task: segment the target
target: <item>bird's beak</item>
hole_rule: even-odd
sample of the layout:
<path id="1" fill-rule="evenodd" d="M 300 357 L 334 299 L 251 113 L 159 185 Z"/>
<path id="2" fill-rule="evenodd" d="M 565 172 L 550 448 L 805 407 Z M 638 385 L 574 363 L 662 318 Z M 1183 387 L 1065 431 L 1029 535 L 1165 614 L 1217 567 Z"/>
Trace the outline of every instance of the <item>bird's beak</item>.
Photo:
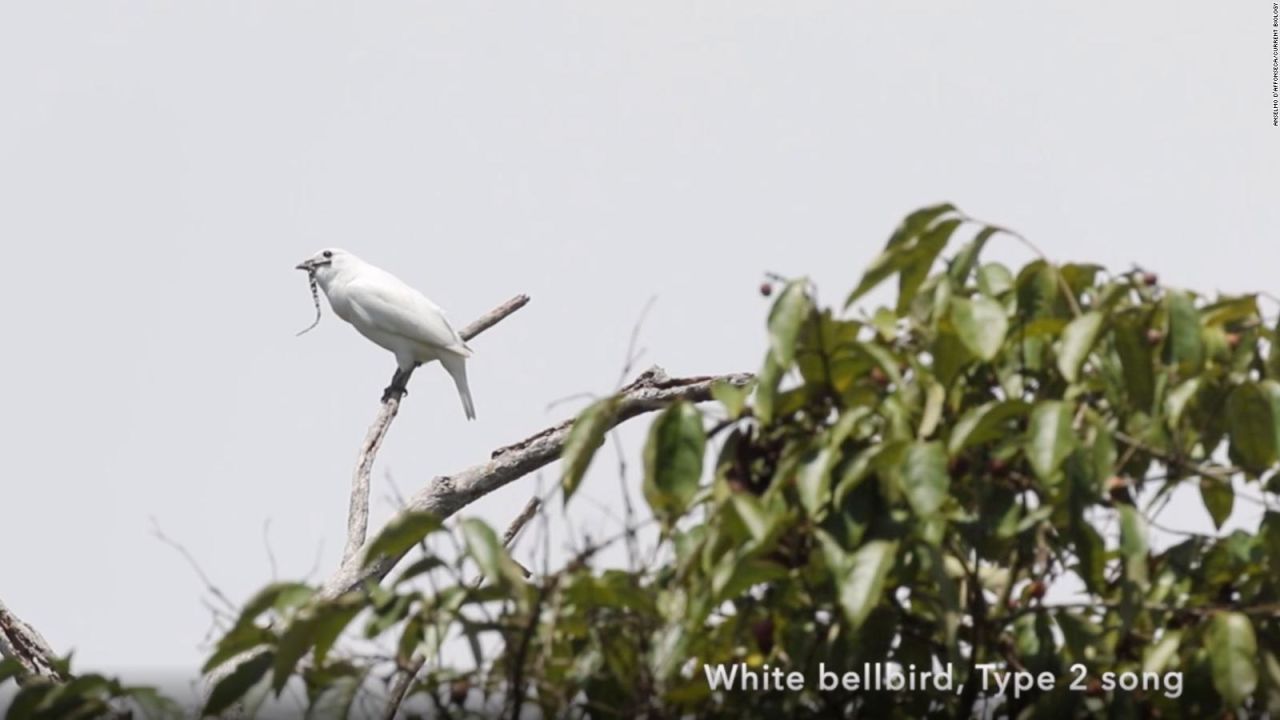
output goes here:
<path id="1" fill-rule="evenodd" d="M 313 267 L 312 261 L 308 260 L 294 266 L 298 270 L 311 271 Z"/>

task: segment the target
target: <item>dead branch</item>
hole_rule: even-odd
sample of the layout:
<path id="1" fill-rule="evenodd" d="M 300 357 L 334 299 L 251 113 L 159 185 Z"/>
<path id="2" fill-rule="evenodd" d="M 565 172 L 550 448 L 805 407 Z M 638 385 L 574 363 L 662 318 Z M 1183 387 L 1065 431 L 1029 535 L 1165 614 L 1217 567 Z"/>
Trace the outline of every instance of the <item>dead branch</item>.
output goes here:
<path id="1" fill-rule="evenodd" d="M 348 533 L 342 563 L 347 564 L 363 545 L 366 539 L 369 510 L 370 476 L 376 455 L 398 411 L 401 400 L 399 393 L 390 392 L 385 394 L 380 409 L 361 446 L 352 480 L 352 488 L 349 505 Z M 529 303 L 529 296 L 521 294 L 514 297 L 484 315 L 467 326 L 459 333 L 464 340 L 469 340 L 496 324 Z M 403 382 L 407 383 L 408 377 L 406 373 Z"/>
<path id="2" fill-rule="evenodd" d="M 57 658 L 43 637 L 32 627 L 10 612 L 3 602 L 0 602 L 0 656 L 16 660 L 23 668 L 26 676 L 41 678 L 55 682 L 63 682 L 66 678 L 60 673 L 55 664 Z"/>
<path id="3" fill-rule="evenodd" d="M 408 512 L 431 512 L 443 519 L 478 499 L 522 477 L 559 458 L 573 421 L 568 420 L 530 436 L 522 441 L 495 450 L 488 461 L 453 475 L 438 477 L 414 494 L 396 517 Z M 618 393 L 617 410 L 611 421 L 611 428 L 641 414 L 660 409 L 680 400 L 699 402 L 710 399 L 712 386 L 719 381 L 742 386 L 752 378 L 746 373 L 671 379 L 661 368 L 654 367 L 642 374 Z M 334 597 L 358 587 L 367 579 L 382 580 L 402 557 L 380 557 L 365 567 L 364 554 L 369 542 L 363 542 L 358 552 L 349 555 L 326 583 L 322 591 L 325 596 Z"/>

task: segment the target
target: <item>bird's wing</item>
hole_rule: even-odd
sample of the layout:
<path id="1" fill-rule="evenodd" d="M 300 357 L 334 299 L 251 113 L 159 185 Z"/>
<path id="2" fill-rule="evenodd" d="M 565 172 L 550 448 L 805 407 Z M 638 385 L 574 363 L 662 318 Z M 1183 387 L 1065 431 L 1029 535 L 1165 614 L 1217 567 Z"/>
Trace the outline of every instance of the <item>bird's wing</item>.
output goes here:
<path id="1" fill-rule="evenodd" d="M 468 358 L 472 351 L 449 323 L 442 309 L 418 291 L 388 274 L 379 277 L 361 278 L 350 283 L 345 290 L 356 311 L 376 329 L 449 351 Z"/>

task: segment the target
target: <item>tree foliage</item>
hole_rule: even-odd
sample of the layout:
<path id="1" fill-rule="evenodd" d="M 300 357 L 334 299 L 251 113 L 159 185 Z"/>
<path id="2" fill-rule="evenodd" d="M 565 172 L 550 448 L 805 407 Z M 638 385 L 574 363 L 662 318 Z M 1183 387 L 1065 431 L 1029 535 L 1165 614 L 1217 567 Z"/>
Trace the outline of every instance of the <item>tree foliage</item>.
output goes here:
<path id="1" fill-rule="evenodd" d="M 205 667 L 239 663 L 211 692 L 206 712 L 258 701 L 291 685 L 302 688 L 315 716 L 347 715 L 361 697 L 412 675 L 407 694 L 443 716 L 514 715 L 522 707 L 565 717 L 913 717 L 983 714 L 1014 717 L 1200 717 L 1280 713 L 1280 512 L 1273 510 L 1280 487 L 1280 329 L 1262 314 L 1257 295 L 1215 297 L 1164 287 L 1147 271 L 1113 274 L 1096 265 L 1034 260 L 1017 269 L 983 259 L 984 246 L 1009 234 L 940 204 L 908 215 L 840 307 L 824 307 L 805 278 L 784 282 L 766 320 L 768 347 L 753 388 L 718 387 L 715 406 L 672 405 L 653 419 L 644 453 L 643 495 L 653 516 L 651 560 L 624 569 L 600 567 L 595 558 L 608 544 L 633 539 L 636 527 L 588 546 L 557 569 L 525 574 L 492 529 L 473 519 L 451 529 L 430 516 L 412 516 L 384 532 L 378 549 L 423 548 L 392 580 L 329 600 L 298 584 L 271 585 L 248 603 Z M 1198 493 L 1208 516 L 1220 529 L 1240 502 L 1264 505 L 1257 532 L 1199 533 L 1185 527 L 1157 536 L 1161 510 L 1179 488 Z M 820 679 L 886 665 L 951 673 L 952 690 L 823 690 Z M 610 397 L 583 412 L 566 449 L 563 489 L 567 505 L 603 441 Z M 803 688 L 713 689 L 710 669 L 800 672 Z M 1047 675 L 1053 682 L 1015 694 L 982 681 L 1012 671 Z M 391 659 L 335 649 L 353 633 L 395 648 Z M 863 312 L 857 303 L 890 279 L 898 282 L 894 303 Z M 1155 682 L 1132 691 L 1108 685 L 1108 672 Z"/>

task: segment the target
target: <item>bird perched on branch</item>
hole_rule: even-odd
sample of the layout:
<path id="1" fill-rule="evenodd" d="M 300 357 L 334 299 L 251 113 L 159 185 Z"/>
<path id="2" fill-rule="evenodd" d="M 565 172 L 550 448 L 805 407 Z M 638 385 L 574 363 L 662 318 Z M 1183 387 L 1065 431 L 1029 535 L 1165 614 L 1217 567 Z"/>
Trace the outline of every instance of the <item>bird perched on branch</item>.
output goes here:
<path id="1" fill-rule="evenodd" d="M 443 310 L 421 293 L 391 274 L 341 249 L 325 249 L 297 265 L 297 269 L 308 271 L 314 296 L 316 284 L 322 289 L 336 315 L 350 324 L 362 335 L 396 355 L 397 369 L 383 396 L 384 401 L 393 395 L 403 395 L 409 375 L 419 365 L 438 359 L 455 382 L 467 419 L 475 419 L 474 407 L 468 385 L 465 362 L 473 352 L 449 323 Z"/>

